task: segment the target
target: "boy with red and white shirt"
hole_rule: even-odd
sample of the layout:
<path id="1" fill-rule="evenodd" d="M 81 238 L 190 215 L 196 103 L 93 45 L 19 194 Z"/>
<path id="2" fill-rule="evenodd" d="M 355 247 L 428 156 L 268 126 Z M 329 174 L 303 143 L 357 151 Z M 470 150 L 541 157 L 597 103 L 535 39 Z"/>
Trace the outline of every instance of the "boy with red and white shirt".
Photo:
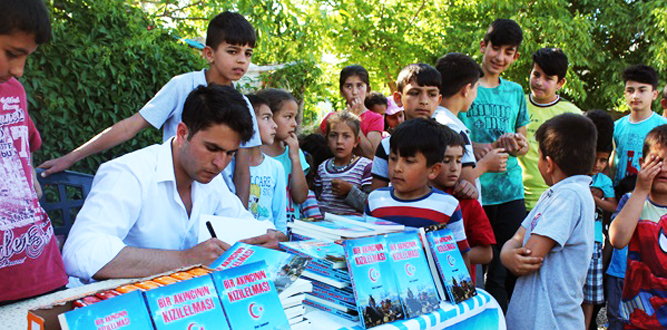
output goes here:
<path id="1" fill-rule="evenodd" d="M 62 260 L 49 218 L 39 204 L 38 192 L 39 188 L 31 161 L 31 154 L 41 146 L 41 138 L 28 114 L 25 90 L 17 78 L 21 77 L 27 56 L 36 50 L 37 46 L 48 41 L 51 34 L 50 22 L 47 9 L 41 0 L 0 0 L 0 236 L 0 279 L 0 305 L 6 304 L 56 290 L 67 284 L 67 279 Z"/>

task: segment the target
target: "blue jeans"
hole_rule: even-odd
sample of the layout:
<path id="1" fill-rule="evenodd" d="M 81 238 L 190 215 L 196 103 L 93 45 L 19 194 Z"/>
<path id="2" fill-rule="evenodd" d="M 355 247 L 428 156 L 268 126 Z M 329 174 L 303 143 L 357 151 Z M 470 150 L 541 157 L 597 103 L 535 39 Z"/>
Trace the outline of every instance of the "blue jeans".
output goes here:
<path id="1" fill-rule="evenodd" d="M 605 283 L 607 299 L 607 316 L 609 324 L 608 330 L 623 330 L 625 325 L 624 321 L 620 315 L 620 305 L 624 283 L 624 278 L 619 278 L 614 276 L 608 275 Z"/>

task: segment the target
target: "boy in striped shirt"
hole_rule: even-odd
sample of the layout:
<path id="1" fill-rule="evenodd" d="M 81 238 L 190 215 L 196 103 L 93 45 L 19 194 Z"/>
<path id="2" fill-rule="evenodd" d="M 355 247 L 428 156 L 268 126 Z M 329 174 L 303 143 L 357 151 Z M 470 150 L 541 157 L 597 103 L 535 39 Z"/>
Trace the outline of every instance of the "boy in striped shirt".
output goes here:
<path id="1" fill-rule="evenodd" d="M 376 189 L 369 194 L 366 206 L 365 214 L 413 227 L 422 227 L 440 223 L 447 223 L 468 266 L 469 262 L 467 253 L 470 249 L 465 234 L 461 211 L 457 199 L 450 195 L 430 186 L 429 182 L 437 178 L 440 173 L 447 145 L 446 131 L 451 129 L 438 123 L 431 119 L 415 118 L 404 122 L 398 126 L 390 139 L 390 152 L 388 162 L 389 175 L 391 186 Z"/>

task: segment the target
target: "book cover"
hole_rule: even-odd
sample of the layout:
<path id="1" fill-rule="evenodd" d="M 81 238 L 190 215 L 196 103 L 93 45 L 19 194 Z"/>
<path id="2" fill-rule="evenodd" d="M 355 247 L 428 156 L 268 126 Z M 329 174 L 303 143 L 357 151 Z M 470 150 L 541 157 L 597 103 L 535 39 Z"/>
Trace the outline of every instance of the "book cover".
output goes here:
<path id="1" fill-rule="evenodd" d="M 338 235 L 343 238 L 356 238 L 374 235 L 378 234 L 378 232 L 372 229 L 352 224 L 333 222 L 322 219 L 307 219 L 295 220 L 292 224 L 292 228 L 302 228 L 308 230 L 317 231 L 328 234 Z"/>
<path id="2" fill-rule="evenodd" d="M 78 330 L 101 329 L 135 330 L 148 329 L 154 329 L 141 291 L 135 291 L 96 303 L 92 305 L 66 312 L 58 316 L 60 324 L 62 329 Z"/>
<path id="3" fill-rule="evenodd" d="M 437 231 L 426 232 L 425 236 L 428 243 L 428 250 L 432 255 L 448 299 L 454 304 L 456 304 L 477 294 L 476 290 L 471 280 L 470 276 L 452 233 L 449 229 L 435 230 Z"/>
<path id="4" fill-rule="evenodd" d="M 289 330 L 290 327 L 281 302 L 270 278 L 264 260 L 212 273 L 213 280 L 218 291 L 226 314 L 230 316 L 228 320 L 232 330 L 246 329 L 269 330 Z"/>
<path id="5" fill-rule="evenodd" d="M 170 329 L 196 329 L 207 328 L 230 329 L 213 282 L 210 276 L 199 277 L 146 291 L 145 295 L 151 316 L 157 330 Z"/>
<path id="6" fill-rule="evenodd" d="M 344 247 L 354 293 L 362 326 L 367 329 L 382 324 L 404 319 L 406 315 L 400 302 L 396 285 L 392 275 L 392 272 L 385 242 L 383 236 L 376 236 L 359 239 L 345 241 Z"/>
<path id="7" fill-rule="evenodd" d="M 219 270 L 231 268 L 250 263 L 261 261 L 265 261 L 268 266 L 268 271 L 270 278 L 278 292 L 281 292 L 290 286 L 295 281 L 296 281 L 305 269 L 310 259 L 309 257 L 301 256 L 253 245 L 237 242 L 208 267 Z"/>
<path id="8" fill-rule="evenodd" d="M 407 318 L 413 318 L 423 314 L 429 313 L 439 308 L 439 299 L 433 278 L 418 234 L 414 232 L 410 233 L 400 233 L 390 234 L 385 236 L 385 241 L 389 249 L 390 263 L 398 289 L 399 295 L 405 311 Z"/>
<path id="9" fill-rule="evenodd" d="M 325 213 L 324 219 L 335 222 L 341 222 L 360 226 L 375 230 L 379 232 L 386 233 L 399 231 L 403 231 L 405 228 L 405 226 L 391 221 L 378 218 L 367 215 L 338 215 L 329 213 Z"/>
<path id="10" fill-rule="evenodd" d="M 281 242 L 279 247 L 290 253 L 312 258 L 311 263 L 325 268 L 340 269 L 346 269 L 345 254 L 342 245 L 330 241 L 314 240 L 308 240 L 310 241 L 287 242 Z"/>

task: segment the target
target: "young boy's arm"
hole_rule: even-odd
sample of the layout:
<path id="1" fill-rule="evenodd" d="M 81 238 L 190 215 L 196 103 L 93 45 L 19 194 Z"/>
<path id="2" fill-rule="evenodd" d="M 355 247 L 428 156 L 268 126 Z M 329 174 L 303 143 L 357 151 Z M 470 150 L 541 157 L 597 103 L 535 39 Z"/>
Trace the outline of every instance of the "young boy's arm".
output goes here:
<path id="1" fill-rule="evenodd" d="M 49 160 L 38 166 L 38 167 L 46 170 L 40 174 L 44 177 L 66 170 L 80 160 L 90 155 L 98 153 L 122 143 L 134 137 L 139 131 L 150 126 L 149 122 L 144 119 L 138 112 L 132 116 L 121 121 L 106 129 L 77 148 L 66 155 L 55 159 Z"/>
<path id="2" fill-rule="evenodd" d="M 649 195 L 653 180 L 660 171 L 663 165 L 662 160 L 650 154 L 650 158 L 646 160 L 642 165 L 638 175 L 636 185 L 634 190 L 627 202 L 611 224 L 609 231 L 610 242 L 614 248 L 621 249 L 628 245 L 636 228 L 639 219 L 646 199 Z"/>
<path id="3" fill-rule="evenodd" d="M 291 174 L 291 184 L 290 193 L 294 204 L 301 204 L 306 200 L 308 193 L 308 186 L 306 180 L 304 171 L 301 164 L 298 140 L 295 133 L 290 133 L 290 136 L 285 141 L 289 148 L 289 157 L 292 165 Z"/>
<path id="4" fill-rule="evenodd" d="M 525 236 L 526 230 L 522 225 L 517 231 L 514 236 L 503 245 L 500 255 L 502 264 L 510 270 L 514 274 L 519 276 L 531 273 L 537 270 L 541 267 L 543 261 L 543 257 L 538 257 L 534 255 L 532 250 L 528 248 L 528 244 L 525 248 L 523 242 Z M 538 237 L 533 241 L 532 245 L 538 247 L 541 253 L 549 243 L 547 242 L 542 242 L 541 238 L 545 238 L 547 237 L 536 235 L 531 235 L 531 240 L 534 236 Z M 546 254 L 545 252 L 542 256 Z"/>
<path id="5" fill-rule="evenodd" d="M 593 195 L 595 202 L 596 206 L 604 211 L 612 213 L 616 211 L 616 208 L 618 204 L 616 199 L 615 197 L 609 198 L 601 198 L 595 195 Z"/>
<path id="6" fill-rule="evenodd" d="M 359 146 L 362 152 L 362 156 L 368 158 L 372 160 L 374 157 L 375 151 L 380 142 L 382 138 L 381 132 L 376 131 L 372 131 L 365 135 L 361 131 L 359 135 L 360 139 Z"/>
<path id="7" fill-rule="evenodd" d="M 485 246 L 478 246 L 472 247 L 468 254 L 471 264 L 486 264 L 490 262 L 493 258 L 493 253 L 492 246 L 489 245 Z"/>

